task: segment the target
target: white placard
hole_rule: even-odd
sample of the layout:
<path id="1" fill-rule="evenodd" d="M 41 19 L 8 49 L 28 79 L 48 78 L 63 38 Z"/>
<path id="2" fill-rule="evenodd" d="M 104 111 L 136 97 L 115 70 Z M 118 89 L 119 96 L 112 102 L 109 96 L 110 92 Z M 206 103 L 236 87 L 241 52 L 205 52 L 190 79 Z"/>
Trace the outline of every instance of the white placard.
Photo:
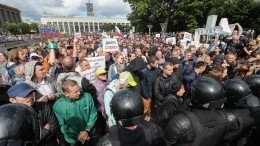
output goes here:
<path id="1" fill-rule="evenodd" d="M 188 41 L 192 41 L 192 34 L 187 32 L 184 32 L 184 38 L 183 39 Z"/>
<path id="2" fill-rule="evenodd" d="M 95 78 L 96 78 L 95 74 L 95 70 L 96 69 L 92 68 L 88 70 L 80 73 L 82 75 L 80 76 L 87 79 L 91 82 L 89 83 L 94 83 Z"/>
<path id="3" fill-rule="evenodd" d="M 176 37 L 170 37 L 172 38 L 167 38 L 166 41 L 167 44 L 171 43 L 172 45 L 176 44 Z"/>
<path id="4" fill-rule="evenodd" d="M 103 44 L 103 50 L 106 52 L 112 52 L 119 51 L 119 47 L 118 44 L 117 39 L 107 38 L 105 38 L 102 40 Z"/>
<path id="5" fill-rule="evenodd" d="M 99 57 L 95 57 L 85 58 L 87 61 L 88 59 L 91 69 L 94 69 L 95 72 L 97 68 L 101 68 L 100 67 L 105 69 L 105 56 L 101 56 Z"/>
<path id="6" fill-rule="evenodd" d="M 160 38 L 160 34 L 156 34 L 156 37 Z"/>

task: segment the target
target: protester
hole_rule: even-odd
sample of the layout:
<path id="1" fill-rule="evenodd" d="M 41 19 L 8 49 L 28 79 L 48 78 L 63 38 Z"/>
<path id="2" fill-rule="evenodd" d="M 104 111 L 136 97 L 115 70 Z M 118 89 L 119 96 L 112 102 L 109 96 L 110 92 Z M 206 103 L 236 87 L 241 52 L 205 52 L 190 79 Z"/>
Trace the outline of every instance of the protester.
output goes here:
<path id="1" fill-rule="evenodd" d="M 39 92 L 42 96 L 38 97 L 37 95 L 36 99 L 37 97 L 36 101 L 43 102 L 53 101 L 57 98 L 59 97 L 56 81 L 52 78 L 47 76 L 42 63 L 40 62 L 32 61 L 27 63 L 26 63 L 24 67 L 25 67 L 25 79 L 26 77 L 25 83 L 31 86 L 32 87 Z"/>
<path id="2" fill-rule="evenodd" d="M 34 92 L 36 91 L 35 89 L 26 84 L 19 84 L 12 86 L 7 92 L 9 97 L 9 101 L 14 104 L 19 103 L 24 104 L 28 106 L 33 108 L 36 112 L 39 118 L 40 134 L 41 145 L 44 146 L 48 146 L 57 145 L 56 133 L 57 134 L 58 133 L 58 129 L 59 125 L 50 105 L 48 103 L 40 102 L 35 102 L 35 96 Z"/>
<path id="3" fill-rule="evenodd" d="M 105 127 L 106 123 L 104 118 L 103 115 L 105 109 L 104 98 L 105 90 L 106 92 L 108 82 L 107 81 L 107 70 L 106 72 L 104 68 L 98 68 L 95 72 L 96 77 L 93 83 L 97 91 L 97 99 L 99 103 L 98 107 L 97 108 L 97 114 L 96 129 L 97 133 L 99 136 L 103 136 L 105 133 Z"/>
<path id="4" fill-rule="evenodd" d="M 151 102 L 153 97 L 153 87 L 155 79 L 157 78 L 160 72 L 160 69 L 157 67 L 158 65 L 159 58 L 154 56 L 150 56 L 148 59 L 148 63 L 145 68 L 141 70 L 140 75 L 140 85 L 142 96 L 144 103 L 144 113 L 146 113 L 148 117 L 151 117 Z"/>
<path id="5" fill-rule="evenodd" d="M 53 107 L 53 109 L 58 120 L 61 128 L 61 131 L 64 135 L 64 137 L 67 143 L 71 145 L 78 145 L 87 143 L 89 145 L 94 145 L 95 141 L 93 137 L 95 133 L 94 126 L 97 118 L 97 114 L 93 100 L 90 94 L 89 93 L 85 93 L 80 91 L 80 88 L 76 81 L 68 79 L 63 82 L 62 83 L 61 87 L 64 94 L 56 101 Z"/>
<path id="6" fill-rule="evenodd" d="M 115 76 L 119 74 L 125 69 L 124 58 L 122 54 L 118 52 L 117 51 L 114 55 L 115 63 L 110 66 L 108 72 L 108 79 L 110 83 L 113 79 L 117 78 Z"/>

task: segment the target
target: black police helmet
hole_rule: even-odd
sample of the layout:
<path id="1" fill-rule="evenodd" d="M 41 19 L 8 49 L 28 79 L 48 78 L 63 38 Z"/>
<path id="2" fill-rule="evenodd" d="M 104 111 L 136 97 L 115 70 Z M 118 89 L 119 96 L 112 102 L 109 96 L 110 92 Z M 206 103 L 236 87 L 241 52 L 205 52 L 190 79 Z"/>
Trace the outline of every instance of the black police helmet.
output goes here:
<path id="1" fill-rule="evenodd" d="M 38 139 L 39 141 L 39 133 L 40 131 L 36 113 L 35 112 L 32 108 L 26 105 L 20 104 L 7 104 L 0 107 L 0 145 L 13 145 L 17 146 L 32 145 L 36 145 L 37 141 Z"/>
<path id="2" fill-rule="evenodd" d="M 260 75 L 250 75 L 252 76 L 247 76 L 245 79 L 245 81 L 249 86 L 251 90 L 253 95 L 258 96 L 256 97 L 260 98 Z"/>
<path id="3" fill-rule="evenodd" d="M 224 89 L 226 93 L 227 101 L 230 104 L 235 103 L 241 99 L 250 96 L 248 95 L 252 95 L 251 91 L 248 85 L 243 80 L 239 79 L 228 79 L 230 80 L 226 80 L 223 85 Z"/>
<path id="4" fill-rule="evenodd" d="M 118 124 L 124 127 L 133 126 L 139 124 L 144 118 L 143 114 L 144 112 L 144 107 L 143 102 L 139 94 L 129 89 L 125 89 L 118 91 L 113 97 L 111 103 L 111 110 L 114 117 Z"/>
<path id="5" fill-rule="evenodd" d="M 201 77 L 203 78 L 199 78 L 192 83 L 190 91 L 191 95 L 191 102 L 194 107 L 200 107 L 208 109 L 217 108 L 222 108 L 224 103 L 225 103 L 224 92 L 224 90 L 221 84 L 215 80 L 211 78 L 205 77 Z"/>

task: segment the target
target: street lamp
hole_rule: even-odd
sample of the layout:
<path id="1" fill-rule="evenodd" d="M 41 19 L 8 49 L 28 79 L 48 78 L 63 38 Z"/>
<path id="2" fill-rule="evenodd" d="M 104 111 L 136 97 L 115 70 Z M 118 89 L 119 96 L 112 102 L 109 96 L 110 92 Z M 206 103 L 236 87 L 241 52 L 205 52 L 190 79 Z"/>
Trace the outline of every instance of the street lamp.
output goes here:
<path id="1" fill-rule="evenodd" d="M 149 30 L 149 35 L 151 35 L 151 30 L 153 26 L 154 25 L 147 25 L 147 26 Z"/>

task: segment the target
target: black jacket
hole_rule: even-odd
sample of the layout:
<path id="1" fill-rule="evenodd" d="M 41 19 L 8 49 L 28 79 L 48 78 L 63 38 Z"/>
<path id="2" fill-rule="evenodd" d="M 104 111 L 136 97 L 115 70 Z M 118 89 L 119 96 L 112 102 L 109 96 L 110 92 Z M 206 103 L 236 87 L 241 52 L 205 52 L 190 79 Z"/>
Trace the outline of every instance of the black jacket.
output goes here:
<path id="1" fill-rule="evenodd" d="M 175 74 L 173 74 L 169 77 L 164 77 L 162 71 L 159 76 L 155 79 L 154 84 L 154 91 L 153 89 L 154 93 L 155 105 L 161 104 L 164 100 L 166 96 L 170 94 L 171 90 L 170 92 L 171 85 L 175 83 L 175 82 L 179 82 L 179 80 Z M 169 85 L 166 85 L 165 79 L 166 80 L 167 80 L 170 79 L 170 81 Z"/>
<path id="2" fill-rule="evenodd" d="M 161 70 L 158 68 L 150 69 L 147 67 L 143 69 L 142 69 L 140 73 L 140 77 L 139 80 L 140 78 L 141 93 L 142 97 L 146 99 L 154 97 L 153 96 L 153 87 L 155 79 L 157 78 Z"/>
<path id="3" fill-rule="evenodd" d="M 39 123 L 41 132 L 40 135 L 40 145 L 43 146 L 52 146 L 57 145 L 56 135 L 59 130 L 59 127 L 58 122 L 55 115 L 54 114 L 51 106 L 47 103 L 39 102 L 35 102 L 33 106 L 32 107 L 36 112 L 38 116 Z M 49 125 L 50 123 L 50 129 L 48 130 L 43 127 L 48 123 Z"/>
<path id="4" fill-rule="evenodd" d="M 176 95 L 168 95 L 162 103 L 160 107 L 161 114 L 157 115 L 155 115 L 156 117 L 156 123 L 163 129 L 164 129 L 166 125 L 167 125 L 171 118 L 172 118 L 176 115 L 189 109 L 187 104 L 186 103 L 182 98 L 183 97 L 179 97 Z"/>
<path id="5" fill-rule="evenodd" d="M 143 122 L 139 124 L 135 130 L 128 130 L 125 128 L 118 126 L 113 126 L 110 128 L 110 132 L 101 138 L 98 143 L 97 146 L 112 146 L 110 145 L 117 146 L 165 146 L 165 144 L 163 138 L 163 132 L 161 128 L 154 123 L 145 121 L 143 121 Z"/>
<path id="6" fill-rule="evenodd" d="M 12 86 L 6 85 L 0 85 L 0 106 L 5 104 L 10 103 L 9 100 L 9 98 L 7 94 L 7 90 Z"/>

